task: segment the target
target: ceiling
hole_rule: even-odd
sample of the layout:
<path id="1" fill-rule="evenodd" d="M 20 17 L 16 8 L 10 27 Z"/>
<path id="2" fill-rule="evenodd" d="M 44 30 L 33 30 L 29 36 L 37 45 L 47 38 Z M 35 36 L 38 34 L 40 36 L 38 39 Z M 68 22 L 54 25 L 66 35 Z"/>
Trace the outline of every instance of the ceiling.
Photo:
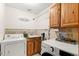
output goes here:
<path id="1" fill-rule="evenodd" d="M 45 9 L 49 7 L 51 3 L 7 3 L 4 5 L 9 6 L 25 11 L 28 11 L 34 14 L 38 14 L 44 10 Z"/>

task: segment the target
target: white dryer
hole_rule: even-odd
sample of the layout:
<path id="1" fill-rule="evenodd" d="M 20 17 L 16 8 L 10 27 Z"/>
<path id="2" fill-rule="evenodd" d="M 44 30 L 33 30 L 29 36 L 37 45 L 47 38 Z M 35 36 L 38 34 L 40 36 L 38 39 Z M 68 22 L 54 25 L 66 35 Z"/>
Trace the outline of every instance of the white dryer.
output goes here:
<path id="1" fill-rule="evenodd" d="M 12 34 L 11 35 L 9 34 L 5 36 L 7 36 L 10 38 L 6 38 L 2 41 L 1 42 L 1 56 L 25 56 L 26 55 L 25 51 L 26 53 L 26 39 L 22 37 L 17 36 L 19 37 L 18 38 L 16 37 L 12 37 L 18 35 L 20 34 L 16 34 L 14 35 L 13 33 L 13 36 L 11 36 Z"/>

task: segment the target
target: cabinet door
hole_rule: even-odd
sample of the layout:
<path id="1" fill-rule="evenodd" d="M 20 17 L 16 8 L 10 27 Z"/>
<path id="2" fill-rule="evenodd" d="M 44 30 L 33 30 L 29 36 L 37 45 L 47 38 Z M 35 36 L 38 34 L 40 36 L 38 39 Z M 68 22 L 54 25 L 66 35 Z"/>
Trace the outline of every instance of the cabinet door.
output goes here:
<path id="1" fill-rule="evenodd" d="M 40 53 L 41 51 L 41 38 L 40 37 L 36 37 L 35 40 L 35 53 Z"/>
<path id="2" fill-rule="evenodd" d="M 76 3 L 67 3 L 69 4 L 63 3 L 65 4 L 61 4 L 61 26 L 64 27 L 71 27 L 77 25 L 78 25 L 78 4 Z"/>
<path id="3" fill-rule="evenodd" d="M 50 9 L 50 25 L 51 29 L 53 27 L 58 27 L 59 26 L 60 16 L 60 4 L 57 4 L 53 5 Z"/>
<path id="4" fill-rule="evenodd" d="M 27 42 L 27 55 L 30 56 L 34 54 L 34 40 L 33 39 L 29 39 Z"/>

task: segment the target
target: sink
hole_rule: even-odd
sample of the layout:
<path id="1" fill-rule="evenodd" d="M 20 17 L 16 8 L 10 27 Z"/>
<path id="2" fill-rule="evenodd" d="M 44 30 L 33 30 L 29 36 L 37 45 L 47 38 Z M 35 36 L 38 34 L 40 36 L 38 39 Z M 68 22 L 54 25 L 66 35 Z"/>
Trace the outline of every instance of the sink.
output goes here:
<path id="1" fill-rule="evenodd" d="M 56 40 L 62 42 L 72 44 L 76 45 L 77 44 L 78 44 L 76 40 L 64 40 L 66 39 L 63 40 L 56 38 Z"/>

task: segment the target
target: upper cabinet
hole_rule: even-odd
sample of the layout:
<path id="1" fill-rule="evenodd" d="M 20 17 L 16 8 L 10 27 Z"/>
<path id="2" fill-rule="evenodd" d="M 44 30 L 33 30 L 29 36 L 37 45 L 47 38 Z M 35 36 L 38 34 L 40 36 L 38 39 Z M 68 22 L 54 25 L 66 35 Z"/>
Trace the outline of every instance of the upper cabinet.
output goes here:
<path id="1" fill-rule="evenodd" d="M 58 4 L 53 4 L 51 8 L 50 6 L 50 28 L 51 28 L 55 27 L 53 28 L 58 27 L 56 28 L 61 27 L 79 27 L 79 17 L 78 19 L 79 15 L 79 4 L 77 3 L 61 3 L 61 6 L 58 2 Z"/>
<path id="2" fill-rule="evenodd" d="M 60 4 L 52 4 L 50 8 L 50 17 L 49 15 L 50 21 L 50 28 L 57 27 L 59 27 L 60 15 Z"/>
<path id="3" fill-rule="evenodd" d="M 78 26 L 79 25 L 78 16 L 78 4 L 76 3 L 63 3 L 65 4 L 61 4 L 61 27 L 71 27 Z"/>

